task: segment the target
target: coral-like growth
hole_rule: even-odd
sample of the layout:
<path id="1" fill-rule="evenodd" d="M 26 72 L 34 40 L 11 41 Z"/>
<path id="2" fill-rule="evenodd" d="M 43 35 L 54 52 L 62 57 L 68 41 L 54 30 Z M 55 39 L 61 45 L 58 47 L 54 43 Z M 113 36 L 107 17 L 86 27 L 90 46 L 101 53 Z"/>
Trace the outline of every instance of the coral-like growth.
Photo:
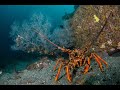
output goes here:
<path id="1" fill-rule="evenodd" d="M 40 13 L 36 13 L 34 14 L 33 14 L 29 20 L 26 20 L 22 22 L 24 23 L 20 23 L 14 22 L 12 26 L 11 25 L 12 32 L 11 30 L 10 35 L 13 39 L 15 43 L 12 47 L 12 49 L 25 51 L 29 52 L 33 52 L 38 50 L 41 49 L 42 49 L 41 46 L 45 48 L 47 48 L 48 47 L 46 41 L 39 37 L 32 29 L 34 29 L 34 28 L 38 30 L 42 33 L 43 33 L 48 36 L 49 39 L 50 33 L 51 24 L 45 16 L 42 16 L 44 15 Z"/>
<path id="2" fill-rule="evenodd" d="M 51 38 L 53 40 L 54 43 L 62 47 L 66 47 L 66 48 L 69 48 L 72 47 L 74 45 L 74 40 L 75 39 L 73 35 L 73 30 L 70 28 L 70 26 L 69 26 L 69 21 L 65 21 L 63 22 L 63 25 L 61 29 L 60 27 L 55 28 L 55 30 L 53 31 L 52 35 L 51 35 L 52 37 Z M 53 37 L 54 36 L 54 37 Z"/>
<path id="3" fill-rule="evenodd" d="M 26 20 L 21 23 L 15 21 L 11 26 L 11 30 L 12 29 L 10 33 L 10 37 L 12 38 L 15 43 L 15 44 L 10 47 L 14 50 L 21 50 L 29 53 L 30 52 L 46 53 L 53 52 L 55 49 L 55 47 L 54 47 L 50 44 L 44 40 L 45 39 L 41 37 L 33 30 L 36 30 L 47 37 L 47 38 L 56 43 L 62 46 L 71 47 L 73 45 L 73 41 L 71 35 L 72 37 L 72 32 L 70 31 L 72 31 L 69 27 L 69 25 L 67 21 L 66 20 L 63 24 L 63 28 L 58 27 L 52 30 L 52 25 L 50 21 L 47 16 L 45 16 L 41 13 L 35 13 L 31 15 L 30 19 Z"/>

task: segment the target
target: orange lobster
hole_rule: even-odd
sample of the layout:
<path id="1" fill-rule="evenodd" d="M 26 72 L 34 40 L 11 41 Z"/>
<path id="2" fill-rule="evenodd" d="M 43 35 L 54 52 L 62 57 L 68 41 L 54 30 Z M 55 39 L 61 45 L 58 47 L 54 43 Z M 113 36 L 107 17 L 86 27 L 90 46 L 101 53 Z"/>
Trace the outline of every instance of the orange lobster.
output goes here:
<path id="1" fill-rule="evenodd" d="M 107 67 L 108 67 L 108 63 L 104 60 L 98 55 L 93 51 L 94 52 L 90 53 L 89 50 L 93 43 L 94 45 L 94 41 L 96 41 L 97 40 L 93 40 L 93 42 L 89 43 L 90 45 L 85 48 L 83 49 L 85 50 L 76 49 L 72 50 L 63 48 L 55 44 L 46 37 L 39 32 L 40 31 L 35 30 L 33 30 L 37 33 L 43 38 L 54 46 L 58 48 L 57 49 L 61 50 L 63 52 L 67 53 L 69 55 L 69 59 L 65 60 L 61 58 L 58 59 L 54 68 L 55 71 L 57 67 L 60 63 L 59 69 L 58 67 L 58 71 L 55 77 L 55 81 L 57 81 L 60 75 L 60 73 L 63 67 L 65 68 L 67 80 L 70 82 L 72 82 L 72 76 L 70 72 L 72 71 L 70 70 L 73 70 L 78 67 L 85 66 L 83 72 L 83 74 L 85 74 L 89 71 L 90 67 L 90 63 L 93 58 L 97 63 L 101 71 L 102 72 L 103 72 L 103 68 L 102 64 L 103 62 L 106 66 Z M 108 18 L 110 17 L 111 13 L 110 14 L 106 20 L 105 23 L 102 28 L 98 34 L 95 39 L 96 39 L 98 38 L 100 34 L 103 30 L 107 23 Z"/>

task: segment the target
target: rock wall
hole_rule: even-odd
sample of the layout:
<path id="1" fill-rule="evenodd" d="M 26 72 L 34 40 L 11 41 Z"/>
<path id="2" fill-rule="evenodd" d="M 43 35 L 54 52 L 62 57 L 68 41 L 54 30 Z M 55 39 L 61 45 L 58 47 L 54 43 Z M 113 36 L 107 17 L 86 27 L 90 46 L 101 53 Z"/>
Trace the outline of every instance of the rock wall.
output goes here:
<path id="1" fill-rule="evenodd" d="M 104 50 L 108 52 L 118 49 L 120 49 L 120 6 L 118 5 L 80 5 L 75 12 L 72 18 L 71 19 L 70 24 L 73 30 L 74 30 L 74 34 L 76 39 L 75 46 L 81 48 L 85 47 L 89 44 L 92 43 L 92 47 L 97 51 L 102 50 L 102 51 Z M 108 17 L 109 15 L 109 19 Z M 107 20 L 107 24 L 106 22 Z M 103 31 L 102 29 L 103 27 Z"/>

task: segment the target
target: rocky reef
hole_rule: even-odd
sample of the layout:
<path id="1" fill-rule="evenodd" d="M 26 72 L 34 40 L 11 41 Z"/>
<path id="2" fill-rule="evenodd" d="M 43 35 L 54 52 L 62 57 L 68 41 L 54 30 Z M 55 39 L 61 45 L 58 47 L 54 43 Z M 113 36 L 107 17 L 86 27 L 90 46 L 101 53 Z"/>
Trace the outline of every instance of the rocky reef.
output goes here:
<path id="1" fill-rule="evenodd" d="M 73 17 L 74 14 L 79 6 L 80 5 L 74 5 L 74 11 L 71 13 L 65 13 L 65 14 L 62 18 L 63 20 L 67 20 Z"/>
<path id="2" fill-rule="evenodd" d="M 74 14 L 70 21 L 70 25 L 72 28 L 74 32 L 74 35 L 76 39 L 75 43 L 75 47 L 84 47 L 90 43 L 92 43 L 92 46 L 96 52 L 99 51 L 105 51 L 109 54 L 112 54 L 110 53 L 116 50 L 119 51 L 120 47 L 120 6 L 118 5 L 80 5 L 76 10 L 74 13 Z"/>
<path id="3" fill-rule="evenodd" d="M 25 25 L 22 29 L 17 27 L 17 30 L 16 28 L 17 24 L 13 25 L 13 32 L 11 32 L 12 37 L 15 36 L 14 40 L 16 43 L 13 49 L 18 50 L 26 51 L 29 53 L 40 52 L 40 51 L 46 54 L 47 56 L 41 56 L 36 59 L 38 60 L 33 63 L 26 65 L 25 66 L 26 62 L 22 63 L 25 68 L 25 70 L 17 70 L 16 68 L 19 67 L 19 69 L 22 65 L 15 65 L 17 66 L 11 65 L 15 67 L 15 69 L 13 73 L 4 72 L 10 70 L 9 68 L 5 68 L 8 70 L 3 70 L 3 73 L 0 69 L 0 85 L 120 85 L 120 77 L 119 79 L 120 73 L 120 53 L 115 54 L 111 56 L 108 56 L 115 52 L 119 52 L 120 50 L 120 6 L 114 5 L 76 5 L 75 8 L 74 6 L 75 10 L 73 13 L 64 15 L 63 19 L 69 21 L 62 23 L 64 24 L 59 26 L 61 27 L 55 29 L 51 35 L 51 33 L 47 31 L 48 27 L 47 28 L 48 25 L 52 26 L 48 22 L 43 25 L 39 24 L 44 27 L 42 28 L 39 27 L 38 22 L 35 23 L 34 24 L 32 20 L 30 25 L 33 25 L 35 29 L 31 31 L 32 30 L 27 27 L 29 26 L 29 22 L 25 23 L 22 24 Z M 62 62 L 64 61 L 57 63 L 61 65 L 60 66 L 64 65 L 68 66 L 68 65 L 69 61 L 70 63 L 69 65 L 75 65 L 74 62 L 70 62 L 70 61 L 77 61 L 76 57 L 77 58 L 83 60 L 82 63 L 86 62 L 87 58 L 89 58 L 92 56 L 88 55 L 94 51 L 99 54 L 100 51 L 104 52 L 100 56 L 108 63 L 108 67 L 103 66 L 104 70 L 104 71 L 100 72 L 99 68 L 100 64 L 97 65 L 98 61 L 98 57 L 95 61 L 91 59 L 91 64 L 87 63 L 86 64 L 91 67 L 89 67 L 89 71 L 85 74 L 83 74 L 84 67 L 80 65 L 77 66 L 81 66 L 79 68 L 75 66 L 74 66 L 74 70 L 70 71 L 72 78 L 72 83 L 68 82 L 66 78 L 66 72 L 62 69 L 58 78 L 58 81 L 56 80 L 55 79 L 57 75 L 56 73 L 61 69 L 57 68 L 59 70 L 54 70 L 55 62 L 59 57 L 59 56 L 63 58 L 66 60 L 69 59 L 67 63 Z M 79 50 L 81 49 L 85 49 L 80 52 L 75 53 L 77 52 L 74 50 Z M 56 50 L 56 46 L 57 47 L 59 51 L 55 55 Z M 51 53 L 51 54 L 46 53 L 47 48 Z M 70 60 L 68 56 L 71 55 L 72 59 L 71 58 Z M 28 29 L 32 32 L 28 33 Z M 31 39 L 31 43 L 27 41 Z M 82 56 L 82 58 L 78 58 L 78 56 Z M 86 50 L 86 48 L 86 47 L 91 48 Z M 20 29 L 21 31 L 16 34 Z M 50 55 L 52 58 L 47 57 Z M 23 36 L 23 30 L 25 34 Z M 44 28 L 46 31 L 47 32 L 44 32 Z M 41 44 L 39 47 L 39 43 Z M 72 54 L 71 50 L 73 50 Z M 81 62 L 77 63 L 80 64 Z M 42 31 L 43 35 L 41 33 Z M 64 53 L 67 52 L 67 54 Z M 40 17 L 42 16 L 37 16 Z"/>

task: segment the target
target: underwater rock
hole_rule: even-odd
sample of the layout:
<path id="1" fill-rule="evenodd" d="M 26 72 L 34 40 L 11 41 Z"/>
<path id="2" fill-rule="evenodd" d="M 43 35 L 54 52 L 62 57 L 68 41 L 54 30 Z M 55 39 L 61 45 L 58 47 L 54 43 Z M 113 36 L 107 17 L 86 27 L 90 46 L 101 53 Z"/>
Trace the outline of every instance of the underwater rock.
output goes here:
<path id="1" fill-rule="evenodd" d="M 92 42 L 92 45 L 94 49 L 95 47 L 95 51 L 106 51 L 108 53 L 115 49 L 115 50 L 120 48 L 119 44 L 120 42 L 120 10 L 119 5 L 80 5 L 75 12 L 72 18 L 71 19 L 70 23 L 72 28 L 73 29 L 76 40 L 75 43 L 77 48 L 86 47 L 86 45 L 87 45 Z M 109 19 L 108 17 L 109 15 Z M 106 21 L 106 25 L 105 23 Z M 102 27 L 104 26 L 104 28 Z M 102 29 L 103 28 L 103 31 Z"/>
<path id="2" fill-rule="evenodd" d="M 64 17 L 63 15 L 62 18 L 63 20 L 67 20 L 71 18 L 72 18 L 72 17 L 74 13 L 74 12 L 70 13 L 65 13 Z"/>
<path id="3" fill-rule="evenodd" d="M 81 5 L 74 5 L 74 9 L 77 10 L 77 8 Z"/>
<path id="4" fill-rule="evenodd" d="M 65 15 L 62 16 L 63 21 L 64 20 L 67 20 L 73 17 L 74 13 L 80 5 L 74 5 L 74 11 L 71 13 L 66 13 L 65 11 Z"/>
<path id="5" fill-rule="evenodd" d="M 40 69 L 40 70 L 48 66 L 50 61 L 46 58 L 48 57 L 45 57 L 36 62 L 29 65 L 28 64 L 27 70 L 31 70 Z"/>
<path id="6" fill-rule="evenodd" d="M 63 15 L 62 18 L 63 20 L 67 20 L 73 17 L 74 13 L 80 5 L 74 5 L 74 11 L 71 13 L 65 13 L 64 17 Z"/>

